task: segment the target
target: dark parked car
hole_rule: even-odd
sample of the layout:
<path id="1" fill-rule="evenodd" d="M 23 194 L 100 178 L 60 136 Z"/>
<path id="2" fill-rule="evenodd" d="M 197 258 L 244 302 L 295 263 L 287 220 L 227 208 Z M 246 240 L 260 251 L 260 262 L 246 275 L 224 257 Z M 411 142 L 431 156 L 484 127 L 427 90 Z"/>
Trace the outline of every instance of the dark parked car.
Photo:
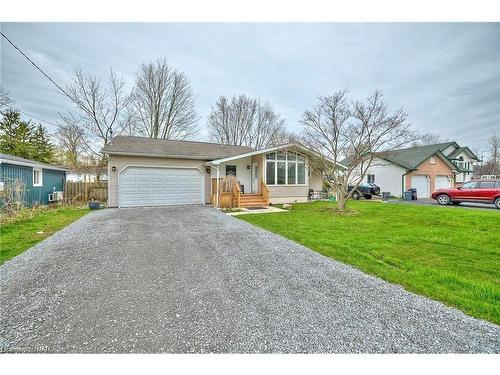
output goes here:
<path id="1" fill-rule="evenodd" d="M 475 180 L 464 183 L 462 186 L 452 189 L 453 188 L 438 189 L 432 194 L 432 198 L 436 200 L 440 205 L 457 204 L 464 202 L 470 202 L 490 204 L 494 204 L 496 208 L 500 209 L 500 179 L 483 179 L 481 180 Z"/>
<path id="2" fill-rule="evenodd" d="M 355 200 L 359 200 L 362 195 L 365 199 L 371 199 L 373 195 L 379 195 L 380 193 L 380 187 L 373 183 L 363 183 L 358 186 L 358 187 L 354 192 L 351 197 Z M 355 187 L 353 186 L 348 186 L 348 192 L 351 192 Z"/>

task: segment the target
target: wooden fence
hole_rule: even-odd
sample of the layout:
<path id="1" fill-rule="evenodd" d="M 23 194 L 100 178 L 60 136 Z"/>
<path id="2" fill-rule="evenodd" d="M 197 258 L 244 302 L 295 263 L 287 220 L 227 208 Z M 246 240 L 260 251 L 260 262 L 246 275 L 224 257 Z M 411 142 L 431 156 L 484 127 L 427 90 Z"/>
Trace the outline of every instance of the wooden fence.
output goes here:
<path id="1" fill-rule="evenodd" d="M 96 200 L 102 202 L 106 202 L 108 198 L 108 184 L 105 180 L 104 182 L 66 182 L 64 192 L 64 199 L 67 201 L 71 201 L 86 202 L 90 200 Z"/>

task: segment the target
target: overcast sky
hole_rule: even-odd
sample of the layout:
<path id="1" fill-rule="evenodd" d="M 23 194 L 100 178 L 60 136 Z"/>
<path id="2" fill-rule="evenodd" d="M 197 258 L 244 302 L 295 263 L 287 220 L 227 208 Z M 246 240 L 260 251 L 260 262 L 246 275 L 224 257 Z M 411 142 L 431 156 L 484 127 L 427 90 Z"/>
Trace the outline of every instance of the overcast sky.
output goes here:
<path id="1" fill-rule="evenodd" d="M 286 120 L 289 131 L 300 131 L 299 119 L 302 112 L 314 106 L 317 95 L 326 95 L 347 88 L 354 99 L 364 99 L 376 89 L 381 89 L 392 109 L 401 108 L 408 112 L 411 123 L 420 131 L 437 133 L 443 137 L 482 151 L 486 149 L 486 140 L 491 134 L 500 132 L 500 24 L 423 24 L 251 24 L 94 24 L 90 23 L 54 24 L 47 23 L 5 24 L 1 26 L 2 31 L 61 85 L 67 85 L 75 65 L 104 78 L 110 67 L 123 75 L 129 87 L 133 85 L 134 76 L 141 62 L 164 58 L 190 77 L 202 130 L 199 139 L 207 140 L 206 117 L 218 96 L 243 94 L 268 100 Z M 71 102 L 66 98 L 26 60 L 2 38 L 0 82 L 18 108 L 48 121 L 57 122 L 61 113 L 73 110 Z"/>

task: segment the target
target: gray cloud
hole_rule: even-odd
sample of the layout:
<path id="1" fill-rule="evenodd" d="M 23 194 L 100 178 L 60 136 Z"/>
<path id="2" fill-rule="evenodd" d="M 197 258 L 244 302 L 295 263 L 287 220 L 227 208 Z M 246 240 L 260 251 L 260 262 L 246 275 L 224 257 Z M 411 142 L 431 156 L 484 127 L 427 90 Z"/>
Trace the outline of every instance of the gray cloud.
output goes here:
<path id="1" fill-rule="evenodd" d="M 179 24 L 3 23 L 2 30 L 61 84 L 68 84 L 70 74 L 77 65 L 104 78 L 110 66 L 124 76 L 129 87 L 141 62 L 163 57 L 190 76 L 197 99 L 197 108 L 203 128 L 211 106 L 219 95 L 247 94 L 269 100 L 284 116 L 291 131 L 301 130 L 298 121 L 302 112 L 315 104 L 315 97 L 348 88 L 354 98 L 364 99 L 376 89 L 383 90 L 392 108 L 403 108 L 409 113 L 410 121 L 421 131 L 432 132 L 482 150 L 489 135 L 500 130 L 500 24 L 452 24 L 328 24 L 324 23 L 308 24 Z M 58 120 L 57 113 L 72 110 L 71 103 L 9 45 L 2 40 L 0 77 L 2 85 L 8 90 L 20 109 L 53 122 Z"/>

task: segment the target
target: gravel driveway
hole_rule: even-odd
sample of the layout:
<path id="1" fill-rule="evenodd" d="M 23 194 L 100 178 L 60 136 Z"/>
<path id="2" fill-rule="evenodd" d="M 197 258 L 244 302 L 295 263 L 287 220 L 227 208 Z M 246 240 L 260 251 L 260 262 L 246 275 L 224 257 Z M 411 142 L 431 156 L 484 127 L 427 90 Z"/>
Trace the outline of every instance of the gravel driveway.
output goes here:
<path id="1" fill-rule="evenodd" d="M 88 215 L 0 267 L 1 307 L 0 345 L 4 351 L 92 352 L 453 352 L 500 352 L 500 327 L 465 315 L 441 304 L 405 291 L 401 288 L 320 255 L 304 247 L 207 207 L 181 207 L 101 210 Z"/>

